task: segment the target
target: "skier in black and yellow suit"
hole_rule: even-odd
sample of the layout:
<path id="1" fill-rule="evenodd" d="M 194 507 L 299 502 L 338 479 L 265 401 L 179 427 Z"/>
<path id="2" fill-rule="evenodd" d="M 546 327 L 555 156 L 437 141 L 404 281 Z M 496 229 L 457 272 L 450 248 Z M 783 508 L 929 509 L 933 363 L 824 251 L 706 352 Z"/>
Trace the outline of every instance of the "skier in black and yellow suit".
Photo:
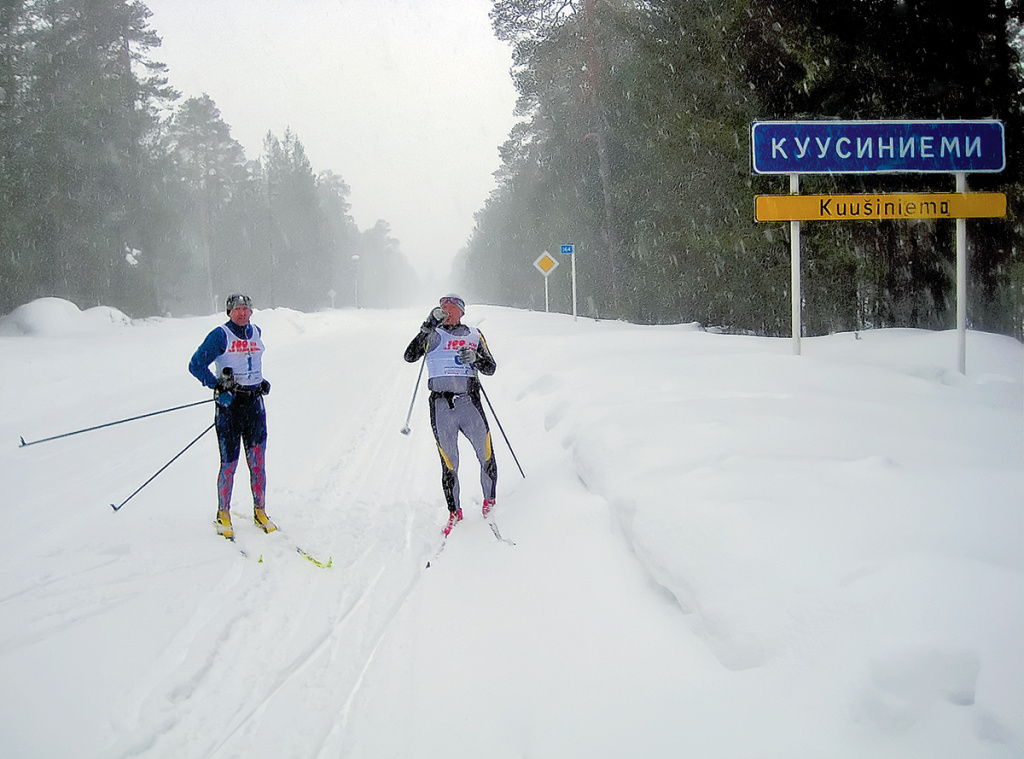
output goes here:
<path id="1" fill-rule="evenodd" d="M 460 431 L 472 443 L 481 467 L 480 479 L 483 496 L 483 516 L 488 516 L 495 504 L 497 470 L 489 428 L 481 403 L 477 373 L 492 376 L 497 366 L 480 331 L 460 323 L 465 311 L 465 302 L 455 294 L 440 298 L 440 307 L 433 310 L 405 351 L 404 359 L 411 363 L 425 356 L 428 379 L 431 424 L 442 462 L 442 485 L 449 512 L 449 520 L 443 531 L 447 535 L 455 524 L 463 518 L 460 504 L 458 435 Z"/>

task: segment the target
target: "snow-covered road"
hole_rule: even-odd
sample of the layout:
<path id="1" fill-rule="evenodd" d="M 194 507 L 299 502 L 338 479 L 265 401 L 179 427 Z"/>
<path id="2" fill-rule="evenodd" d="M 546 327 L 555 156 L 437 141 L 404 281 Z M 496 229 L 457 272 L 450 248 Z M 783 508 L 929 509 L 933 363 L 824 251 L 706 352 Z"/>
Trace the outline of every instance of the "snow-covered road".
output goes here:
<path id="1" fill-rule="evenodd" d="M 250 505 L 244 463 L 236 480 L 234 503 L 240 552 L 213 531 L 217 445 L 211 432 L 115 514 L 111 510 L 208 425 L 213 411 L 206 405 L 25 448 L 16 444 L 206 397 L 185 367 L 192 352 L 220 316 L 114 324 L 107 309 L 78 313 L 51 301 L 22 319 L 36 334 L 0 337 L 0 442 L 4 536 L 0 564 L 0 746 L 16 757 L 678 757 L 1012 757 L 1024 747 L 1024 350 L 1012 339 L 971 333 L 968 377 L 955 374 L 955 334 L 897 330 L 804 340 L 804 357 L 793 357 L 788 341 L 706 334 L 690 326 L 642 327 L 471 305 L 466 320 L 482 328 L 500 366 L 485 387 L 528 477 L 522 478 L 492 422 L 500 469 L 498 522 L 515 547 L 496 541 L 479 514 L 475 457 L 465 448 L 462 481 L 467 517 L 429 570 L 445 514 L 423 386 L 411 420 L 412 435 L 401 435 L 418 369 L 400 356 L 424 315 L 416 311 L 256 312 L 268 349 L 268 512 L 284 529 L 268 537 L 246 520 Z M 295 544 L 333 566 L 321 569 L 295 552 Z"/>

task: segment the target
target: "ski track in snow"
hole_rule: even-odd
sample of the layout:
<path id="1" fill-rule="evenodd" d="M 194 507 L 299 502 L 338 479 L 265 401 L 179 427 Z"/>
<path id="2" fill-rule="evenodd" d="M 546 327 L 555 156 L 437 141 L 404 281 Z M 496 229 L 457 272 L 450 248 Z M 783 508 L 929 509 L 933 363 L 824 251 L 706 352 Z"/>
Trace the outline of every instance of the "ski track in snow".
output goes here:
<path id="1" fill-rule="evenodd" d="M 274 703 L 283 697 L 292 712 L 305 713 L 311 732 L 322 736 L 308 745 L 329 746 L 343 730 L 350 706 L 389 624 L 419 579 L 432 534 L 440 528 L 443 504 L 437 484 L 436 450 L 420 413 L 412 439 L 398 433 L 412 386 L 401 352 L 409 329 L 380 340 L 370 360 L 359 360 L 363 335 L 356 331 L 334 340 L 330 323 L 273 352 L 274 331 L 287 329 L 286 317 L 274 312 L 263 325 L 270 348 L 266 368 L 275 386 L 267 401 L 271 437 L 268 452 L 268 508 L 282 527 L 282 535 L 262 535 L 249 520 L 248 472 L 243 461 L 236 475 L 233 503 L 240 555 L 215 536 L 211 525 L 194 521 L 188 530 L 203 532 L 206 547 L 173 564 L 140 562 L 128 545 L 121 551 L 80 545 L 74 558 L 66 556 L 60 534 L 39 537 L 37 582 L 7 589 L 0 606 L 23 621 L 16 630 L 0 638 L 0 654 L 11 656 L 57 634 L 76 634 L 86 623 L 113 613 L 131 614 L 151 584 L 183 582 L 196 586 L 194 607 L 184 624 L 161 631 L 164 639 L 113 709 L 103 756 L 236 756 L 261 742 L 262 724 L 278 722 Z M 169 440 L 188 439 L 188 429 L 211 410 L 161 417 L 149 428 L 143 423 L 91 433 L 93 444 L 137 435 L 135 455 L 115 491 L 152 474 L 152 460 L 166 460 Z M 303 376 L 299 392 L 275 381 L 273 363 L 302 362 L 305 350 L 321 350 L 316 375 Z M 112 518 L 115 526 L 152 516 L 162 483 L 176 475 L 164 474 Z M 89 413 L 67 414 L 65 396 L 57 395 L 50 421 L 34 420 L 33 427 L 55 430 L 94 423 Z M 88 441 L 81 436 L 12 454 L 34 456 L 43 466 Z M 189 478 L 189 461 L 212 473 L 217 447 L 211 436 L 172 471 Z M 360 398 L 335 392 L 332 372 L 362 373 Z M 285 543 L 292 542 L 318 558 L 336 557 L 330 569 L 315 568 Z M 210 476 L 195 487 L 207 515 L 212 512 L 213 482 Z M 301 415 L 300 431 L 317 430 L 316 438 L 290 436 L 288 416 Z M 181 345 L 172 369 L 180 375 L 192 347 Z M 107 490 L 110 472 L 88 474 Z M 308 422 L 311 395 L 318 409 L 316 425 Z M 192 378 L 160 381 L 194 389 Z M 294 597 L 298 575 L 306 595 Z M 196 329 L 195 345 L 209 327 Z M 116 354 L 121 346 L 100 346 Z M 168 432 L 153 436 L 153 426 Z M 111 388 L 106 377 L 97 386 Z"/>
<path id="2" fill-rule="evenodd" d="M 278 720 L 273 704 L 285 692 L 304 701 L 303 709 L 291 702 L 289 710 L 315 716 L 310 728 L 323 736 L 307 746 L 326 757 L 343 733 L 351 705 L 382 638 L 421 575 L 423 537 L 434 527 L 427 516 L 439 516 L 437 509 L 419 514 L 409 508 L 410 481 L 427 472 L 436 479 L 436 463 L 419 455 L 395 455 L 396 442 L 402 444 L 396 412 L 410 388 L 399 356 L 394 363 L 374 367 L 374 376 L 366 381 L 367 396 L 357 399 L 332 394 L 329 381 L 316 380 L 314 390 L 333 402 L 321 405 L 323 435 L 316 441 L 316 454 L 307 458 L 301 493 L 294 485 L 275 491 L 274 464 L 268 463 L 268 506 L 287 536 L 302 529 L 295 543 L 318 558 L 338 557 L 329 570 L 312 567 L 274 551 L 275 535 L 265 536 L 239 526 L 239 544 L 251 555 L 228 569 L 218 595 L 243 592 L 229 607 L 242 611 L 225 615 L 206 605 L 198 611 L 167 650 L 167 658 L 176 660 L 195 647 L 197 636 L 206 637 L 203 662 L 174 661 L 149 692 L 134 695 L 140 702 L 171 703 L 175 717 L 142 719 L 144 724 L 159 725 L 158 734 L 141 736 L 116 756 L 170 755 L 237 756 L 260 744 L 261 725 Z M 270 566 L 305 572 L 329 593 L 275 618 L 287 623 L 275 629 L 260 609 L 288 606 L 280 594 L 292 591 L 290 582 L 275 582 Z M 267 670 L 259 681 L 238 684 L 230 673 L 251 668 L 231 665 L 251 640 L 261 640 Z M 201 689 L 224 690 L 223 698 L 207 696 L 199 702 L 206 710 L 210 701 L 242 705 L 232 715 L 189 710 L 187 696 Z M 247 514 L 247 473 L 241 463 L 236 478 L 233 511 Z M 283 444 L 272 394 L 268 399 L 272 452 Z M 333 429 L 332 421 L 352 414 L 353 401 L 357 403 L 359 427 Z M 330 684 L 330 692 L 306 691 L 309 679 Z M 337 363 L 344 365 L 345 348 L 339 345 Z M 285 505 L 294 508 L 290 515 L 276 516 Z M 324 624 L 324 609 L 337 608 Z M 262 565 L 252 558 L 261 553 L 266 557 Z M 381 520 L 382 510 L 390 506 L 391 514 Z M 358 641 L 358 655 L 352 655 L 353 641 Z M 393 544 L 395 535 L 402 536 L 402 545 Z"/>

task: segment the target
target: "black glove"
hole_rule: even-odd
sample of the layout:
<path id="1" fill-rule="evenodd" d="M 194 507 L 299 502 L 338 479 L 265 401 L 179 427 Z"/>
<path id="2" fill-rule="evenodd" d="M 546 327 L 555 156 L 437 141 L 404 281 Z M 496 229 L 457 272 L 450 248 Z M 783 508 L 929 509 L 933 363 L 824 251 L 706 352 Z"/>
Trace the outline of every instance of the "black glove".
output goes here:
<path id="1" fill-rule="evenodd" d="M 224 368 L 221 375 L 218 379 L 214 391 L 214 398 L 216 403 L 225 408 L 230 405 L 234 397 L 233 393 L 237 386 L 233 376 L 233 370 L 229 368 Z"/>
<path id="2" fill-rule="evenodd" d="M 270 383 L 265 379 L 261 381 L 259 387 L 259 391 L 261 395 L 269 395 L 271 387 Z"/>
<path id="3" fill-rule="evenodd" d="M 461 363 L 468 365 L 472 365 L 476 363 L 479 357 L 477 352 L 474 348 L 468 347 L 463 347 L 458 350 L 458 356 Z"/>
<path id="4" fill-rule="evenodd" d="M 215 389 L 222 392 L 232 392 L 237 389 L 237 384 L 233 376 L 233 370 L 227 367 L 222 370 L 222 374 L 218 377 Z"/>
<path id="5" fill-rule="evenodd" d="M 444 322 L 447 317 L 446 311 L 439 307 L 435 307 L 430 313 L 421 326 L 420 331 L 425 334 L 432 332 L 437 326 Z"/>

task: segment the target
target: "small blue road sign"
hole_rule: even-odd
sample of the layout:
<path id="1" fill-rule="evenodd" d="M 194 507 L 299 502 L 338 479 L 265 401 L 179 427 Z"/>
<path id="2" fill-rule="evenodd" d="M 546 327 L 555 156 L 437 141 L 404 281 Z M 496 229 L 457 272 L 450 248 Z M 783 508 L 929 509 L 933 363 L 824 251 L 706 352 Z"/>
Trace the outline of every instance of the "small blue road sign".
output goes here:
<path id="1" fill-rule="evenodd" d="M 560 250 L 562 255 L 570 255 L 574 254 L 574 244 L 562 244 Z"/>

